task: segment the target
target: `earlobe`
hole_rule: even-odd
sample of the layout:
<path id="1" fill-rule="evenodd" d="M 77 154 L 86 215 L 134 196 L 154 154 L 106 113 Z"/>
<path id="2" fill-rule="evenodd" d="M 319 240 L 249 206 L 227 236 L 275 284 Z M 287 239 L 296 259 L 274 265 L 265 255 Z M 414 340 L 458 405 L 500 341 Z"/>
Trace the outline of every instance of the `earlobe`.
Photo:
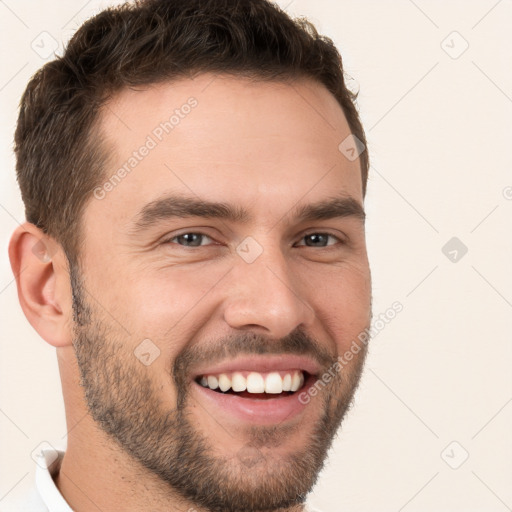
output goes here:
<path id="1" fill-rule="evenodd" d="M 9 245 L 9 256 L 11 265 L 16 281 L 19 301 L 25 315 L 30 323 L 43 339 L 53 346 L 60 347 L 73 344 L 70 330 L 72 309 L 71 291 L 67 266 L 67 261 L 60 246 L 33 224 L 26 222 L 18 227 L 12 235 Z"/>

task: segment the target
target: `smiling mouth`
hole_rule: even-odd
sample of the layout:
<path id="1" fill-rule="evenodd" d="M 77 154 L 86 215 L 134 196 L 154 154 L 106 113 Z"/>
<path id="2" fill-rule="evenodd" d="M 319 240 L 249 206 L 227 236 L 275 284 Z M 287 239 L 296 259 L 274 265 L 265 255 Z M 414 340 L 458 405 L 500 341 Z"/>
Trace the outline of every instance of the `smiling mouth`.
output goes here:
<path id="1" fill-rule="evenodd" d="M 259 399 L 266 399 L 277 398 L 292 395 L 301 390 L 305 383 L 311 376 L 306 372 L 302 370 L 284 370 L 267 372 L 243 371 L 227 372 L 216 374 L 207 374 L 201 375 L 196 378 L 196 382 L 203 387 L 219 393 L 236 395 L 242 398 Z"/>

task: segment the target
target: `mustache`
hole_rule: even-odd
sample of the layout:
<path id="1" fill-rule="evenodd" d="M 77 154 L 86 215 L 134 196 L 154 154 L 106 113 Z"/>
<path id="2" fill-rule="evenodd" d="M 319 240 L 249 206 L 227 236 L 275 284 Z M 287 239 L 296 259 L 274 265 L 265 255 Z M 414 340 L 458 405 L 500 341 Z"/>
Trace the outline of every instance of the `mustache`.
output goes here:
<path id="1" fill-rule="evenodd" d="M 213 364 L 242 355 L 283 354 L 308 356 L 314 359 L 322 368 L 329 368 L 336 360 L 336 354 L 332 353 L 317 340 L 309 335 L 300 327 L 284 337 L 278 339 L 251 332 L 246 332 L 228 336 L 208 342 L 203 342 L 201 346 L 193 345 L 184 349 L 176 358 L 173 365 L 173 373 L 178 387 L 185 384 L 186 377 L 194 366 L 206 364 Z"/>

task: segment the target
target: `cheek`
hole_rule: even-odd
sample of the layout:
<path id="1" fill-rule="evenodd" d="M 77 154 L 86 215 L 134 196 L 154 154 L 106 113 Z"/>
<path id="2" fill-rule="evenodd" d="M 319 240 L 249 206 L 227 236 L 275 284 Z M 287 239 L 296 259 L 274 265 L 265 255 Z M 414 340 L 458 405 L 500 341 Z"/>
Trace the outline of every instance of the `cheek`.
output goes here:
<path id="1" fill-rule="evenodd" d="M 157 344 L 168 362 L 173 360 L 185 346 L 193 339 L 197 332 L 211 316 L 211 311 L 205 311 L 209 304 L 208 295 L 218 280 L 218 276 L 202 272 L 198 268 L 196 272 L 182 268 L 166 268 L 138 273 L 139 278 L 127 284 L 124 295 L 121 316 L 126 319 L 128 328 L 132 335 L 142 339 L 149 338 Z"/>
<path id="2" fill-rule="evenodd" d="M 340 349 L 344 350 L 363 331 L 369 326 L 371 317 L 371 285 L 369 269 L 363 265 L 354 266 L 348 265 L 331 268 L 322 281 L 323 285 L 310 292 L 313 299 L 313 303 L 318 315 L 319 320 L 330 333 Z"/>
<path id="3" fill-rule="evenodd" d="M 115 273 L 115 279 L 108 279 L 104 271 L 96 277 L 96 286 L 101 292 L 98 297 L 106 309 L 114 315 L 122 318 L 126 322 L 128 330 L 142 330 L 146 329 L 150 332 L 161 332 L 169 329 L 190 311 L 208 292 L 218 278 L 202 271 L 198 267 L 194 270 L 180 266 L 172 267 L 160 267 L 156 265 L 130 266 L 126 264 L 124 273 L 119 268 Z"/>
<path id="4" fill-rule="evenodd" d="M 141 315 L 152 318 L 156 321 L 160 320 L 169 326 L 192 312 L 201 301 L 205 299 L 222 276 L 222 272 L 217 272 L 213 265 L 208 268 L 197 265 L 156 268 L 140 272 L 140 278 L 133 285 L 129 291 L 133 301 Z"/>

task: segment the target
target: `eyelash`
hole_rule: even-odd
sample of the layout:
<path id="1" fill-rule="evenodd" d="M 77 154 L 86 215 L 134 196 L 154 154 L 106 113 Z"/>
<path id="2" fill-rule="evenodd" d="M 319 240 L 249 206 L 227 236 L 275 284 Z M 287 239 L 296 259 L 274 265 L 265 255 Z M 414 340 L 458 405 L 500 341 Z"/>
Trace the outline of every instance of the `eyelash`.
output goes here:
<path id="1" fill-rule="evenodd" d="M 175 243 L 173 240 L 182 237 L 186 235 L 197 235 L 208 238 L 213 241 L 212 237 L 200 232 L 185 232 L 178 235 L 173 236 L 173 237 L 163 241 L 162 244 L 172 244 L 177 245 L 186 249 L 203 247 L 206 245 L 192 246 L 188 246 Z M 337 236 L 327 232 L 312 232 L 302 235 L 301 240 L 307 237 L 314 235 L 320 235 L 330 237 L 336 239 L 340 245 L 344 244 L 345 242 Z M 326 249 L 332 247 L 339 244 L 333 244 L 322 247 L 317 248 Z M 313 246 L 300 245 L 303 247 L 316 248 Z"/>

